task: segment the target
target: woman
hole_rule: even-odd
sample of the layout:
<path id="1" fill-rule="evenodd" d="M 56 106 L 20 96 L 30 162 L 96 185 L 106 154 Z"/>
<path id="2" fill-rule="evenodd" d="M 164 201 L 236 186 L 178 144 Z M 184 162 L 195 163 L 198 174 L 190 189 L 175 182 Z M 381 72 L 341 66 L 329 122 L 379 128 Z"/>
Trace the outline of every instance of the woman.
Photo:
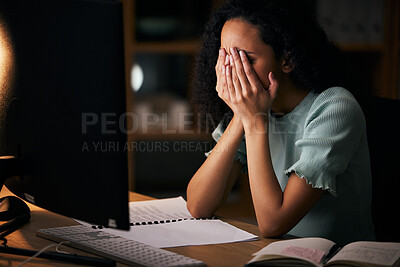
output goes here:
<path id="1" fill-rule="evenodd" d="M 324 33 L 315 21 L 293 5 L 301 1 L 263 0 L 233 0 L 216 12 L 206 27 L 203 46 L 197 62 L 193 95 L 204 118 L 210 114 L 220 122 L 212 134 L 217 143 L 206 160 L 192 178 L 187 188 L 187 209 L 196 217 L 209 217 L 222 205 L 242 170 L 247 171 L 256 217 L 261 234 L 266 237 L 275 237 L 288 233 L 299 237 L 312 236 L 325 237 L 342 244 L 357 240 L 374 240 L 374 235 L 370 209 L 371 195 L 371 178 L 364 116 L 354 97 L 345 89 L 340 86 L 340 77 L 336 62 L 337 56 L 335 47 L 329 43 Z M 225 124 L 225 114 L 231 114 Z"/>

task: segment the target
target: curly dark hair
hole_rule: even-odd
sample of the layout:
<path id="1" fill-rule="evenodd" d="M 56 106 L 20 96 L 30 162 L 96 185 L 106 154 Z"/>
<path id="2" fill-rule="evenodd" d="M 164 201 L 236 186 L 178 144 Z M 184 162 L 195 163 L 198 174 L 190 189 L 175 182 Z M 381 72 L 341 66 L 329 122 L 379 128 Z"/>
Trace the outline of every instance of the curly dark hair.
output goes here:
<path id="1" fill-rule="evenodd" d="M 216 83 L 215 67 L 221 43 L 221 31 L 226 21 L 236 18 L 242 19 L 254 25 L 259 29 L 260 37 L 266 44 L 271 46 L 277 60 L 281 60 L 284 56 L 289 56 L 295 66 L 294 70 L 290 73 L 290 77 L 294 84 L 298 87 L 318 93 L 332 86 L 343 85 L 340 64 L 340 50 L 330 42 L 314 16 L 311 12 L 312 8 L 304 6 L 304 1 L 292 0 L 233 0 L 228 2 L 215 12 L 205 27 L 202 46 L 197 56 L 193 76 L 192 84 L 191 101 L 201 121 L 199 124 L 208 131 L 213 130 L 222 119 L 225 123 L 224 117 L 229 120 L 232 116 L 232 112 L 229 108 L 219 97 L 215 89 Z M 210 118 L 212 123 L 210 128 Z"/>

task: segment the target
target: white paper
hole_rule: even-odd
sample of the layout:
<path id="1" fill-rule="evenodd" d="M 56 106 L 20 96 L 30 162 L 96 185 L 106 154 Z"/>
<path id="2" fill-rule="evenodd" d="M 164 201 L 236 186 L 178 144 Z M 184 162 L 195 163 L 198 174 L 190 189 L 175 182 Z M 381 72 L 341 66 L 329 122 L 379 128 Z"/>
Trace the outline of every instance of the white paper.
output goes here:
<path id="1" fill-rule="evenodd" d="M 135 224 L 145 222 L 145 225 L 132 225 L 130 231 L 126 231 L 107 228 L 103 228 L 102 231 L 120 236 L 129 239 L 134 240 L 156 247 L 161 248 L 182 246 L 214 244 L 256 240 L 257 236 L 242 230 L 218 219 L 212 219 L 198 220 L 193 218 L 188 211 L 186 207 L 186 202 L 182 197 L 177 198 L 132 202 L 130 204 L 131 222 Z M 91 227 L 91 224 L 76 220 L 81 224 Z M 154 221 L 165 221 L 154 225 Z M 147 223 L 152 221 L 152 225 Z M 145 221 L 140 220 L 145 219 Z"/>

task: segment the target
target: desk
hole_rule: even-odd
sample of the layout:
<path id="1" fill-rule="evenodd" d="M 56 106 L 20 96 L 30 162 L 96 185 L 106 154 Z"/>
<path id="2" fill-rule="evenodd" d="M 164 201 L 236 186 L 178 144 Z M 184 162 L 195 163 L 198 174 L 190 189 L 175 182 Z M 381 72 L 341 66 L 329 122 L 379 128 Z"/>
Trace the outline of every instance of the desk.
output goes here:
<path id="1" fill-rule="evenodd" d="M 225 266 L 242 266 L 252 258 L 252 254 L 268 244 L 276 240 L 274 239 L 259 238 L 261 240 L 246 242 L 229 243 L 223 244 L 168 248 L 168 250 L 206 262 L 208 266 L 214 267 Z M 18 230 L 6 237 L 8 241 L 8 246 L 39 250 L 46 246 L 55 243 L 45 239 L 35 236 L 36 229 L 64 226 L 76 225 L 77 223 L 72 219 L 40 208 L 28 203 L 31 210 L 31 221 Z M 0 266 L 16 266 L 27 258 L 26 257 L 4 254 L 0 254 Z M 260 234 L 257 226 L 237 221 L 226 219 L 225 221 L 254 234 L 260 236 Z M 71 266 L 71 264 L 40 259 L 34 259 L 28 266 Z M 153 198 L 135 193 L 130 193 L 130 201 L 138 201 L 149 200 Z M 91 254 L 64 246 L 62 246 L 62 250 L 79 254 L 93 256 Z M 11 194 L 5 186 L 0 193 L 0 197 Z M 117 266 L 126 266 L 118 263 Z M 49 250 L 54 251 L 54 248 Z"/>

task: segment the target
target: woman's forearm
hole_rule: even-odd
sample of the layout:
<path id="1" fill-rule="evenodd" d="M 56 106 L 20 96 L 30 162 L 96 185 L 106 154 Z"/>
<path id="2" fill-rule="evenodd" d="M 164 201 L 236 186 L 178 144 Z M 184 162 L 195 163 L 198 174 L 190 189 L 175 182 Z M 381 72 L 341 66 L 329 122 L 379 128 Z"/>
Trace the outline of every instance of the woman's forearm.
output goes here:
<path id="1" fill-rule="evenodd" d="M 234 157 L 243 138 L 244 132 L 243 127 L 240 120 L 234 117 L 233 118 L 224 133 L 213 149 L 212 152 L 192 178 L 187 188 L 187 205 L 188 209 L 194 217 L 207 217 L 212 215 L 221 205 L 227 192 L 233 184 L 233 180 L 237 179 L 239 172 L 239 168 L 232 168 L 234 160 Z"/>
<path id="2" fill-rule="evenodd" d="M 309 211 L 322 196 L 324 194 L 324 190 L 309 185 L 306 180 L 299 177 L 295 172 L 291 173 L 283 193 L 273 168 L 270 152 L 268 136 L 268 129 L 266 126 L 266 119 L 263 120 L 255 120 L 255 124 L 249 124 L 244 122 L 245 128 L 249 182 L 254 206 L 260 231 L 263 236 L 268 237 L 273 237 L 283 235 L 292 229 Z"/>
<path id="3" fill-rule="evenodd" d="M 265 118 L 260 117 L 258 120 L 254 120 L 250 126 L 250 124 L 246 125 L 246 142 L 249 180 L 254 206 L 258 222 L 260 227 L 271 218 L 277 215 L 280 208 L 283 202 L 283 193 L 275 174 L 273 167 L 269 148 L 268 131 Z"/>

